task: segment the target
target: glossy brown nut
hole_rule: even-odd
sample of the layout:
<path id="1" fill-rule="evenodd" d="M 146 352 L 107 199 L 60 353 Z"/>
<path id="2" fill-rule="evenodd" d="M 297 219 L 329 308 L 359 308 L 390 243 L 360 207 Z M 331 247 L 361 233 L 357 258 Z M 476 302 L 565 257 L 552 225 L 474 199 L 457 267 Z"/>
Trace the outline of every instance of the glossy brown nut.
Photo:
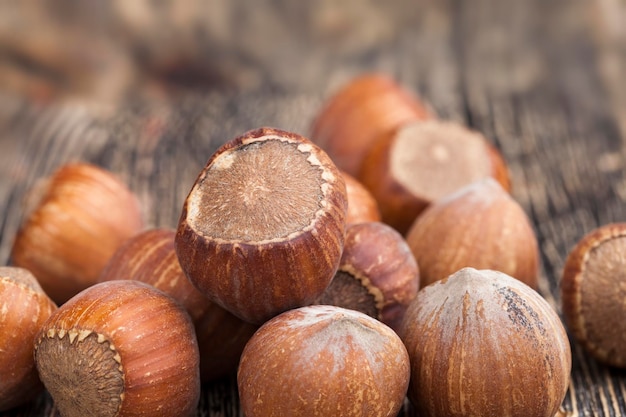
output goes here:
<path id="1" fill-rule="evenodd" d="M 34 338 L 47 318 L 58 308 L 51 299 L 45 294 L 34 276 L 26 270 L 18 267 L 0 267 L 0 411 L 4 411 L 22 404 L 33 399 L 44 390 L 38 376 L 33 357 L 33 344 Z"/>
<path id="2" fill-rule="evenodd" d="M 539 254 L 537 239 L 529 219 L 523 209 L 494 179 L 488 178 L 466 186 L 456 192 L 434 203 L 419 216 L 407 234 L 406 239 L 419 265 L 421 285 L 424 286 L 450 275 L 463 267 L 498 270 L 514 277 L 535 289 L 538 288 Z"/>
<path id="3" fill-rule="evenodd" d="M 149 284 L 173 297 L 185 308 L 193 320 L 199 345 L 201 376 L 202 380 L 209 381 L 223 376 L 236 370 L 243 347 L 258 327 L 241 320 L 209 300 L 196 289 L 187 278 L 181 268 L 176 255 L 174 245 L 175 231 L 171 229 L 161 228 L 144 231 L 132 237 L 122 244 L 111 258 L 100 277 L 100 282 L 124 279 L 136 280 Z"/>
<path id="4" fill-rule="evenodd" d="M 345 184 L 341 174 L 325 152 L 302 136 L 273 128 L 261 128 L 247 133 L 227 143 L 217 150 L 198 177 L 184 204 L 175 240 L 176 250 L 182 269 L 193 284 L 210 299 L 246 321 L 259 324 L 285 310 L 312 303 L 327 287 L 338 266 L 343 248 L 347 202 Z"/>
<path id="5" fill-rule="evenodd" d="M 200 393 L 199 360 L 198 347 L 192 323 L 186 311 L 171 297 L 149 285 L 138 281 L 121 280 L 99 283 L 81 292 L 59 308 L 46 322 L 35 340 L 35 360 L 40 377 L 63 417 L 76 417 L 89 415 L 108 416 L 136 416 L 140 415 L 179 416 L 195 415 Z"/>
<path id="6" fill-rule="evenodd" d="M 80 291 L 97 282 L 101 270 L 121 243 L 143 229 L 143 219 L 139 203 L 135 196 L 120 179 L 107 170 L 85 163 L 65 164 L 33 189 L 32 204 L 16 237 L 11 254 L 13 264 L 27 269 L 35 275 L 45 292 L 57 303 L 61 304 Z"/>
<path id="7" fill-rule="evenodd" d="M 421 289 L 405 315 L 400 334 L 409 354 L 411 362 L 411 381 L 408 395 L 421 417 L 450 416 L 507 416 L 516 417 L 539 416 L 554 416 L 566 395 L 569 383 L 571 367 L 571 352 L 566 332 L 556 312 L 541 295 L 520 281 L 499 272 L 465 268 L 447 278 Z"/>
<path id="8" fill-rule="evenodd" d="M 443 121 L 431 120 L 406 124 L 395 130 L 387 132 L 379 137 L 366 155 L 357 177 L 372 194 L 378 203 L 383 220 L 404 235 L 417 216 L 431 203 L 446 196 L 471 183 L 487 177 L 495 178 L 505 190 L 510 191 L 508 171 L 500 154 L 482 135 L 459 124 Z"/>
<path id="9" fill-rule="evenodd" d="M 385 224 L 378 222 L 367 222 L 348 225 L 343 253 L 339 268 L 332 282 L 317 302 L 321 304 L 329 304 L 360 311 L 383 322 L 396 331 L 406 309 L 416 296 L 419 286 L 419 270 L 418 265 L 406 241 L 396 230 Z"/>
<path id="10" fill-rule="evenodd" d="M 353 176 L 357 176 L 364 156 L 377 137 L 410 121 L 428 119 L 434 117 L 426 105 L 391 78 L 383 74 L 372 73 L 360 76 L 350 81 L 330 98 L 314 121 L 312 128 L 311 139 L 325 150 L 337 165 L 341 169 Z"/>
<path id="11" fill-rule="evenodd" d="M 369 191 L 354 177 L 342 171 L 342 173 L 346 186 L 348 204 L 348 208 L 346 222 L 347 224 L 365 222 L 377 222 L 381 220 L 381 217 L 377 202 Z"/>
<path id="12" fill-rule="evenodd" d="M 626 353 L 624 349 L 626 341 L 626 276 L 624 272 L 626 265 L 624 254 L 626 250 L 626 223 L 610 223 L 597 228 L 582 238 L 571 251 L 566 261 L 560 285 L 562 306 L 565 322 L 575 338 L 595 359 L 612 366 L 626 368 Z"/>
<path id="13" fill-rule="evenodd" d="M 313 416 L 340 417 L 394 417 L 398 414 L 406 394 L 409 378 L 409 363 L 406 350 L 397 334 L 383 323 L 359 312 L 334 306 L 315 305 L 287 311 L 265 323 L 246 345 L 239 368 L 237 380 L 242 410 L 247 417 L 270 417 L 274 416 L 309 417 Z"/>

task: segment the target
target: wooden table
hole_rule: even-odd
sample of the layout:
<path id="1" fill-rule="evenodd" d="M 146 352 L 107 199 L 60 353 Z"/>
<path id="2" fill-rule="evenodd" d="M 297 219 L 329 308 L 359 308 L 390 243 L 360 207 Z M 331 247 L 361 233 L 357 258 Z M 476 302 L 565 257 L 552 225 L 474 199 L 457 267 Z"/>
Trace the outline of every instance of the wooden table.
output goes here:
<path id="1" fill-rule="evenodd" d="M 153 38 L 132 37 L 133 42 L 147 46 L 150 65 L 139 65 L 131 59 L 131 81 L 110 88 L 92 67 L 81 68 L 82 84 L 53 57 L 24 64 L 23 45 L 13 50 L 0 31 L 0 254 L 0 263 L 8 263 L 11 244 L 22 216 L 22 200 L 34 181 L 68 160 L 85 160 L 102 165 L 120 175 L 140 197 L 149 226 L 175 226 L 183 200 L 200 169 L 219 144 L 249 129 L 267 124 L 308 135 L 312 119 L 326 98 L 343 83 L 365 71 L 383 71 L 429 102 L 441 118 L 458 121 L 482 132 L 502 151 L 512 174 L 513 194 L 531 217 L 540 243 L 542 262 L 541 293 L 559 310 L 558 284 L 566 254 L 585 233 L 604 223 L 626 220 L 625 142 L 626 138 L 626 3 L 622 0 L 495 0 L 391 1 L 344 1 L 294 2 L 263 0 L 252 6 L 243 1 L 202 3 L 189 1 L 190 15 L 211 28 L 189 41 L 190 28 L 176 25 L 185 43 L 185 59 L 195 67 L 189 72 L 170 71 L 149 48 Z M 599 364 L 573 343 L 573 367 L 570 389 L 562 407 L 574 416 L 626 416 L 626 372 Z M 198 416 L 240 416 L 233 377 L 204 387 Z M 0 416 L 53 416 L 57 412 L 46 394 L 34 403 Z M 31 69 L 40 65 L 53 67 L 55 76 L 42 72 L 34 84 L 15 70 L 17 64 Z M 408 404 L 401 415 L 414 415 Z"/>

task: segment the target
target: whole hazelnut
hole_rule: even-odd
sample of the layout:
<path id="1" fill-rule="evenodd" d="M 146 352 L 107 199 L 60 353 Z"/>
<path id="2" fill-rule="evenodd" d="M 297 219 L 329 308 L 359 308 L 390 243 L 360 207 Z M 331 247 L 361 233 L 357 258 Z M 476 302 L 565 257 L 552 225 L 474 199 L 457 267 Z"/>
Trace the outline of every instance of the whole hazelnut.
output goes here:
<path id="1" fill-rule="evenodd" d="M 377 222 L 381 220 L 380 212 L 376 201 L 370 192 L 365 187 L 362 183 L 352 176 L 344 172 L 342 172 L 346 187 L 348 205 L 346 221 L 347 224 L 365 222 Z"/>
<path id="2" fill-rule="evenodd" d="M 406 241 L 396 230 L 385 224 L 378 222 L 364 222 L 347 226 L 343 253 L 338 270 L 330 285 L 316 303 L 334 305 L 359 311 L 383 322 L 396 331 L 406 309 L 415 297 L 419 286 L 419 272 L 418 265 Z"/>
<path id="3" fill-rule="evenodd" d="M 430 120 L 405 124 L 378 137 L 364 157 L 360 172 L 356 176 L 372 194 L 378 203 L 383 220 L 404 234 L 419 214 L 430 204 L 473 182 L 490 177 L 495 178 L 508 192 L 510 188 L 508 171 L 500 154 L 487 140 L 483 135 L 454 122 Z"/>
<path id="4" fill-rule="evenodd" d="M 626 252 L 626 223 L 610 223 L 597 228 L 583 237 L 570 252 L 565 264 L 560 284 L 562 308 L 565 322 L 575 338 L 589 354 L 602 363 L 626 369 L 626 354 L 624 347 L 626 340 L 626 277 L 625 269 L 626 263 L 624 256 Z"/>
<path id="5" fill-rule="evenodd" d="M 403 404 L 409 380 L 409 363 L 406 350 L 397 334 L 384 324 L 362 313 L 334 306 L 315 305 L 291 310 L 278 315 L 261 326 L 245 347 L 239 368 L 237 380 L 242 410 L 247 417 L 268 417 L 277 416 L 307 417 L 314 416 L 361 417 L 396 416 Z"/>
<path id="6" fill-rule="evenodd" d="M 44 322 L 57 308 L 53 301 L 45 294 L 34 276 L 27 270 L 16 267 L 0 267 L 0 411 L 4 411 L 22 404 L 33 399 L 44 389 L 39 379 L 33 357 L 33 345 L 35 336 Z"/>
<path id="7" fill-rule="evenodd" d="M 149 285 L 138 281 L 121 280 L 99 283 L 82 291 L 59 308 L 45 323 L 35 340 L 35 360 L 40 377 L 63 417 L 102 416 L 195 416 L 200 394 L 199 360 L 197 343 L 192 322 L 183 307 L 171 297 Z"/>
<path id="8" fill-rule="evenodd" d="M 32 206 L 15 238 L 11 254 L 13 265 L 29 269 L 37 278 L 43 289 L 56 303 L 61 304 L 83 289 L 97 282 L 98 276 L 110 257 L 121 243 L 143 229 L 143 219 L 138 201 L 134 195 L 120 179 L 107 170 L 85 163 L 70 163 L 61 167 L 33 189 Z"/>
<path id="9" fill-rule="evenodd" d="M 175 240 L 176 252 L 183 270 L 192 283 L 205 295 L 237 316 L 249 322 L 259 324 L 285 310 L 312 303 L 328 286 L 338 266 L 343 247 L 347 201 L 344 179 L 325 152 L 302 136 L 272 128 L 262 128 L 248 132 L 228 142 L 215 152 L 199 175 L 184 204 Z"/>
<path id="10" fill-rule="evenodd" d="M 446 197 L 435 202 L 418 217 L 406 235 L 406 239 L 419 265 L 421 285 L 424 286 L 450 275 L 463 267 L 498 270 L 516 278 L 534 288 L 538 288 L 539 254 L 537 239 L 529 219 L 521 206 L 494 179 L 488 178 L 469 185 Z"/>
<path id="11" fill-rule="evenodd" d="M 339 168 L 353 176 L 357 176 L 364 156 L 378 136 L 410 121 L 427 119 L 433 117 L 432 112 L 418 98 L 387 75 L 376 73 L 371 73 L 356 77 L 345 85 L 329 99 L 314 121 L 310 138 L 326 151 Z"/>
<path id="12" fill-rule="evenodd" d="M 181 268 L 176 255 L 174 245 L 175 231 L 167 228 L 146 230 L 132 237 L 122 244 L 110 259 L 99 278 L 100 282 L 124 279 L 136 280 L 149 284 L 171 296 L 186 309 L 193 321 L 199 345 L 201 377 L 203 381 L 213 380 L 235 371 L 245 344 L 258 327 L 241 320 L 203 296 L 188 280 Z"/>
<path id="13" fill-rule="evenodd" d="M 556 312 L 541 295 L 520 281 L 496 271 L 465 268 L 448 277 L 421 289 L 406 313 L 399 333 L 410 355 L 411 379 L 408 395 L 421 417 L 448 416 L 516 417 L 539 416 L 554 417 L 566 394 L 569 383 L 571 367 L 571 352 L 566 332 Z"/>

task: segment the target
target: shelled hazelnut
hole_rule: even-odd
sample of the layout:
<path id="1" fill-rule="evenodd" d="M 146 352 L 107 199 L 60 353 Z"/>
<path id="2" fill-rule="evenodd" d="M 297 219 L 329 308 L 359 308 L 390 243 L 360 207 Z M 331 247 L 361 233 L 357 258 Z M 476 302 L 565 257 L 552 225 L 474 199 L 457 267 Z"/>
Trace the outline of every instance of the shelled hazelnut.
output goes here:
<path id="1" fill-rule="evenodd" d="M 35 362 L 41 379 L 63 417 L 104 416 L 195 416 L 200 394 L 199 359 L 198 348 L 193 326 L 188 314 L 173 298 L 145 283 L 127 280 L 98 283 L 82 291 L 67 302 L 47 319 L 35 340 Z"/>
<path id="2" fill-rule="evenodd" d="M 403 403 L 409 380 L 409 360 L 403 343 L 394 331 L 379 321 L 359 312 L 334 306 L 315 305 L 291 310 L 278 315 L 264 324 L 251 339 L 244 349 L 237 377 L 240 400 L 243 413 L 248 417 L 290 416 L 367 417 L 371 416 L 396 417 Z"/>
<path id="3" fill-rule="evenodd" d="M 428 119 L 434 117 L 432 111 L 416 96 L 388 76 L 380 73 L 371 73 L 357 77 L 346 84 L 330 98 L 317 116 L 312 126 L 311 139 L 326 151 L 340 169 L 351 175 L 356 177 L 359 173 L 364 156 L 377 137 L 410 121 Z"/>
<path id="4" fill-rule="evenodd" d="M 35 336 L 39 331 L 44 322 L 57 308 L 53 301 L 45 294 L 34 276 L 27 270 L 16 267 L 0 267 L 0 411 L 5 411 L 35 398 L 43 389 L 37 373 L 32 351 Z"/>
<path id="5" fill-rule="evenodd" d="M 176 251 L 181 267 L 189 279 L 203 294 L 235 315 L 251 323 L 260 324 L 283 311 L 312 303 L 328 286 L 338 266 L 343 248 L 347 202 L 345 183 L 339 171 L 325 152 L 307 139 L 297 134 L 270 128 L 261 128 L 246 133 L 226 143 L 215 152 L 199 175 L 184 204 L 175 240 Z"/>
<path id="6" fill-rule="evenodd" d="M 503 159 L 498 150 L 491 145 L 483 135 L 457 123 L 433 120 L 404 124 L 396 129 L 385 132 L 376 139 L 364 156 L 360 171 L 356 176 L 372 194 L 378 203 L 383 221 L 405 234 L 417 216 L 430 204 L 471 183 L 488 177 L 495 178 L 505 190 L 510 191 L 508 171 Z"/>
<path id="7" fill-rule="evenodd" d="M 538 285 L 539 263 L 539 252 L 537 239 L 529 219 L 521 206 L 493 179 L 487 178 L 468 185 L 454 193 L 430 205 L 416 220 L 407 233 L 406 239 L 419 265 L 421 285 L 424 286 L 450 275 L 463 267 L 498 270 L 519 280 L 536 289 Z"/>
<path id="8" fill-rule="evenodd" d="M 415 297 L 419 286 L 419 270 L 418 265 L 407 243 L 399 233 L 389 226 L 379 222 L 366 222 L 347 225 L 343 255 L 338 270 L 330 285 L 317 301 L 319 303 L 339 306 L 359 311 L 380 320 L 396 331 L 407 307 Z"/>
<path id="9" fill-rule="evenodd" d="M 626 353 L 624 349 L 626 342 L 626 278 L 625 272 L 626 262 L 624 255 L 626 251 L 626 223 L 611 223 L 599 227 L 585 235 L 570 252 L 566 261 L 560 283 L 561 299 L 565 322 L 575 338 L 589 354 L 602 363 L 626 369 Z"/>
<path id="10" fill-rule="evenodd" d="M 203 296 L 190 282 L 182 271 L 176 255 L 174 245 L 175 229 L 159 228 L 144 231 L 132 237 L 122 244 L 110 259 L 99 278 L 100 282 L 124 279 L 136 280 L 149 284 L 171 296 L 185 308 L 193 321 L 199 345 L 201 377 L 203 381 L 211 381 L 235 371 L 245 344 L 258 327 L 241 320 Z"/>
<path id="11" fill-rule="evenodd" d="M 421 289 L 406 313 L 399 332 L 409 354 L 411 365 L 411 381 L 408 395 L 421 417 L 448 416 L 507 416 L 516 417 L 539 416 L 554 416 L 566 395 L 569 383 L 571 367 L 571 352 L 566 332 L 556 312 L 541 295 L 520 281 L 496 271 L 465 268 L 448 277 Z"/>
<path id="12" fill-rule="evenodd" d="M 79 162 L 64 165 L 33 189 L 32 206 L 27 209 L 27 213 L 14 241 L 11 256 L 14 265 L 28 269 L 36 276 L 43 289 L 57 304 L 61 304 L 80 291 L 95 283 L 102 269 L 116 249 L 123 241 L 142 230 L 144 225 L 142 214 L 138 200 L 122 181 L 111 172 L 90 164 Z"/>

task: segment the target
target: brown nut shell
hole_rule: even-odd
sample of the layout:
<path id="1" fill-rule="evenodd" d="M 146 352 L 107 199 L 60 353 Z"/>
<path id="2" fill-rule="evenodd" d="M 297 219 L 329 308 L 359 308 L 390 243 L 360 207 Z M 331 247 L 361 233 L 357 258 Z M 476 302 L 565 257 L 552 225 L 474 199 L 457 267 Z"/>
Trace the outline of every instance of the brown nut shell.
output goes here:
<path id="1" fill-rule="evenodd" d="M 542 416 L 551 417 L 555 415 L 567 392 L 571 368 L 571 352 L 566 332 L 556 312 L 541 295 L 520 281 L 499 272 L 465 268 L 447 278 L 421 289 L 406 313 L 400 333 L 409 353 L 411 364 L 411 380 L 408 395 L 421 417 L 449 416 L 514 417 Z"/>
<path id="2" fill-rule="evenodd" d="M 612 223 L 601 226 L 584 236 L 571 251 L 567 259 L 560 284 L 562 308 L 565 322 L 575 338 L 594 358 L 606 364 L 626 369 L 626 353 L 624 349 L 626 342 L 626 281 L 624 252 L 626 254 L 626 223 Z"/>
<path id="3" fill-rule="evenodd" d="M 53 301 L 45 294 L 34 276 L 27 270 L 16 267 L 0 267 L 0 411 L 4 411 L 22 404 L 33 399 L 44 389 L 39 379 L 33 357 L 33 344 L 35 335 L 39 332 L 40 328 L 47 319 L 57 308 Z"/>
<path id="4" fill-rule="evenodd" d="M 132 237 L 122 244 L 111 258 L 100 277 L 100 282 L 124 279 L 131 279 L 147 283 L 171 296 L 185 308 L 194 322 L 200 354 L 201 377 L 203 381 L 214 380 L 236 370 L 243 347 L 258 327 L 241 320 L 211 301 L 199 292 L 189 281 L 182 270 L 175 252 L 174 241 L 176 231 L 172 229 L 160 228 L 144 231 Z"/>
<path id="5" fill-rule="evenodd" d="M 385 224 L 378 222 L 364 222 L 347 226 L 343 253 L 339 268 L 332 282 L 317 302 L 321 304 L 329 304 L 360 311 L 383 322 L 396 331 L 406 309 L 416 296 L 419 286 L 419 270 L 418 265 L 406 241 L 396 230 Z"/>
<path id="6" fill-rule="evenodd" d="M 488 178 L 464 187 L 456 192 L 434 203 L 419 216 L 407 234 L 406 239 L 419 265 L 421 285 L 424 286 L 450 275 L 463 267 L 498 270 L 514 277 L 535 289 L 538 288 L 539 253 L 537 240 L 529 218 L 521 207 L 494 179 Z"/>
<path id="7" fill-rule="evenodd" d="M 192 283 L 210 299 L 244 320 L 259 324 L 285 310 L 312 303 L 327 287 L 338 266 L 343 247 L 347 201 L 344 179 L 323 150 L 300 135 L 270 128 L 259 128 L 230 141 L 217 150 L 198 177 L 184 204 L 175 241 L 177 254 L 182 268 Z"/>
<path id="8" fill-rule="evenodd" d="M 365 157 L 359 173 L 357 177 L 372 194 L 378 203 L 383 221 L 405 234 L 417 216 L 430 204 L 473 182 L 489 177 L 495 178 L 505 190 L 510 191 L 508 171 L 500 154 L 486 139 L 483 135 L 457 123 L 435 120 L 407 123 L 392 131 L 386 132 L 377 139 Z"/>
<path id="9" fill-rule="evenodd" d="M 65 164 L 32 191 L 38 194 L 16 237 L 11 254 L 13 264 L 30 270 L 37 278 L 45 292 L 59 305 L 81 290 L 97 282 L 99 275 L 111 256 L 122 242 L 143 229 L 143 219 L 139 203 L 135 196 L 120 179 L 105 169 L 81 162 Z"/>
<path id="10" fill-rule="evenodd" d="M 311 139 L 326 151 L 339 168 L 353 176 L 357 176 L 364 156 L 377 137 L 410 121 L 428 119 L 434 117 L 430 109 L 415 96 L 410 93 L 391 78 L 383 74 L 374 73 L 362 75 L 350 81 L 331 97 L 314 121 L 312 128 Z"/>
<path id="11" fill-rule="evenodd" d="M 352 176 L 344 172 L 342 172 L 346 187 L 348 205 L 346 221 L 347 224 L 366 222 L 379 222 L 381 219 L 380 211 L 378 207 L 378 204 L 370 192 L 365 187 L 362 183 Z"/>
<path id="12" fill-rule="evenodd" d="M 307 417 L 321 416 L 328 417 L 391 417 L 397 415 L 405 397 L 409 379 L 409 363 L 406 350 L 397 334 L 384 324 L 362 313 L 334 306 L 315 305 L 290 310 L 275 317 L 263 325 L 246 345 L 238 372 L 238 385 L 242 410 L 247 417 L 270 417 L 274 416 Z"/>
<path id="13" fill-rule="evenodd" d="M 40 376 L 61 414 L 66 417 L 80 417 L 88 415 L 109 416 L 195 416 L 200 393 L 199 360 L 197 343 L 192 322 L 182 306 L 164 293 L 145 283 L 127 280 L 120 280 L 96 284 L 78 294 L 58 309 L 46 322 L 35 340 L 35 359 Z"/>

